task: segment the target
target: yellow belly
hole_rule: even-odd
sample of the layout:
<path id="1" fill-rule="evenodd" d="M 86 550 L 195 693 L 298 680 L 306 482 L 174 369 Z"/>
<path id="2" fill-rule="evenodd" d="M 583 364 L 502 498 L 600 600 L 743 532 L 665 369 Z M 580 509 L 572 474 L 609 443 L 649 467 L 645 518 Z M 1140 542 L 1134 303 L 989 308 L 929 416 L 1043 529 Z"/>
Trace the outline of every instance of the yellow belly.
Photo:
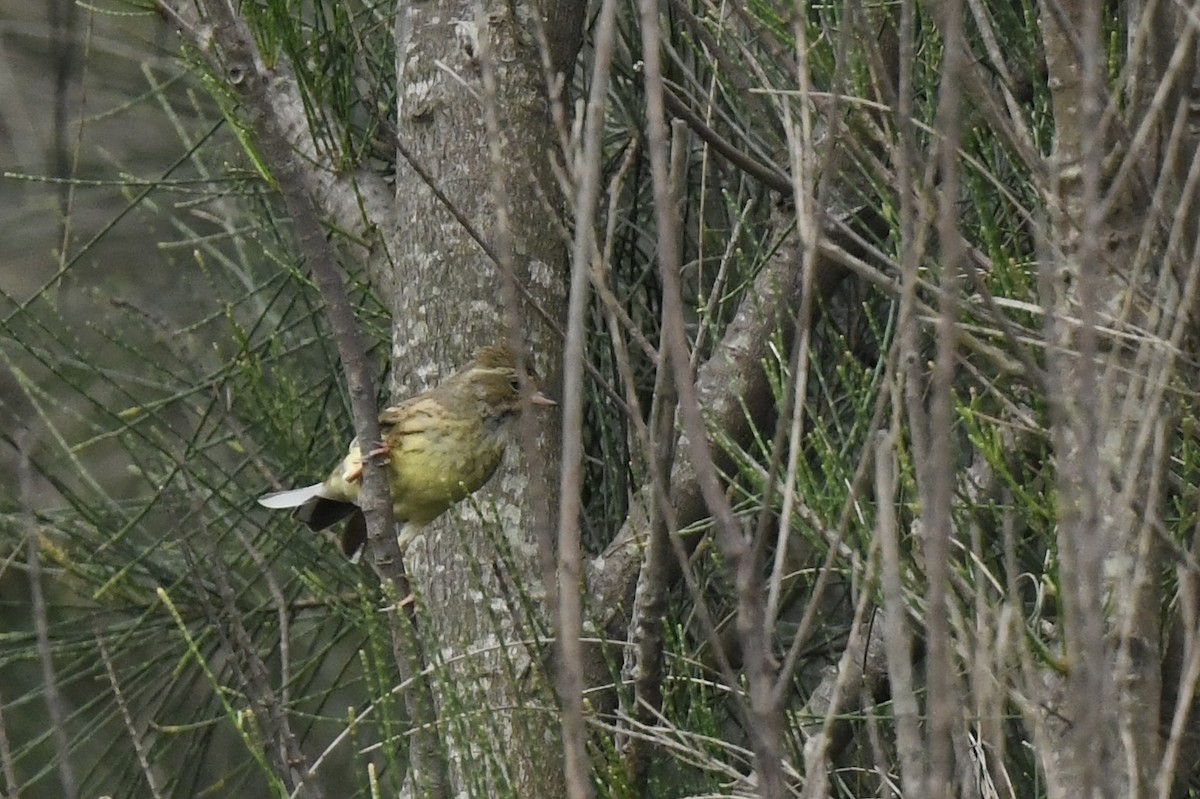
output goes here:
<path id="1" fill-rule="evenodd" d="M 444 512 L 452 505 L 478 489 L 493 475 L 503 459 L 504 442 L 486 433 L 480 425 L 443 425 L 436 432 L 426 429 L 402 436 L 391 451 L 390 471 L 394 515 L 397 520 L 418 526 L 426 524 Z"/>

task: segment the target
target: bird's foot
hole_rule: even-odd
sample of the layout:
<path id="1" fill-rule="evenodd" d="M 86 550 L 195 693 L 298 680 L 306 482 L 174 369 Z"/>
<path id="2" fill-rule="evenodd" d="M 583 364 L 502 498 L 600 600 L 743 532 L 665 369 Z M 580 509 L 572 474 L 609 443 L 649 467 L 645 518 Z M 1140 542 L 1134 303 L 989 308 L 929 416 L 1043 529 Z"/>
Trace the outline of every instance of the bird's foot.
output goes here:
<path id="1" fill-rule="evenodd" d="M 391 451 L 391 447 L 385 442 L 379 442 L 377 446 L 371 450 L 366 454 L 366 458 L 379 458 L 385 456 L 390 457 Z"/>

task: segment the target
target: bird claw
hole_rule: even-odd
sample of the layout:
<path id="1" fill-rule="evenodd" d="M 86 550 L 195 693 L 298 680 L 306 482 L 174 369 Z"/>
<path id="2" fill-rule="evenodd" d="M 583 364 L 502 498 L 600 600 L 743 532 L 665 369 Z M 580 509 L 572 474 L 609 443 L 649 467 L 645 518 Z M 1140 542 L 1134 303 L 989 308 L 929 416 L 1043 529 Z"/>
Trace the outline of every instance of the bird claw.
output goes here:
<path id="1" fill-rule="evenodd" d="M 378 446 L 367 453 L 365 458 L 377 458 L 383 456 L 390 456 L 391 452 L 391 447 L 385 442 L 380 442 Z"/>
<path id="2" fill-rule="evenodd" d="M 368 459 L 378 458 L 381 456 L 390 456 L 391 452 L 391 448 L 386 442 L 381 442 L 378 446 L 368 452 L 363 456 L 353 459 L 352 464 L 348 465 L 344 468 L 342 477 L 348 483 L 352 483 L 360 481 L 362 477 L 364 469 L 364 462 Z M 352 459 L 348 458 L 348 462 Z"/>

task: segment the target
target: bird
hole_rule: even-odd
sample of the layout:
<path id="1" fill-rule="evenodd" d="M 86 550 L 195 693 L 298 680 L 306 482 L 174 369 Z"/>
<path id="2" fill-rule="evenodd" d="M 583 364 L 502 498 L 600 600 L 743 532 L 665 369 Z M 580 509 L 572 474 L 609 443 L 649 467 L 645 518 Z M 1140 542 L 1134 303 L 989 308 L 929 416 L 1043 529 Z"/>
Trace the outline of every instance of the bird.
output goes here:
<path id="1" fill-rule="evenodd" d="M 497 472 L 523 404 L 515 350 L 505 343 L 479 349 L 467 365 L 435 387 L 383 410 L 378 417 L 383 441 L 364 455 L 362 445 L 354 438 L 344 458 L 323 481 L 308 486 L 264 494 L 257 503 L 271 509 L 295 508 L 294 517 L 316 532 L 348 518 L 341 539 L 342 552 L 353 562 L 359 561 L 367 540 L 365 519 L 358 503 L 364 463 L 375 457 L 385 457 L 394 519 L 401 528 L 398 545 L 404 551 L 421 528 L 482 486 Z M 531 404 L 543 408 L 557 405 L 537 386 L 537 376 L 527 369 Z"/>

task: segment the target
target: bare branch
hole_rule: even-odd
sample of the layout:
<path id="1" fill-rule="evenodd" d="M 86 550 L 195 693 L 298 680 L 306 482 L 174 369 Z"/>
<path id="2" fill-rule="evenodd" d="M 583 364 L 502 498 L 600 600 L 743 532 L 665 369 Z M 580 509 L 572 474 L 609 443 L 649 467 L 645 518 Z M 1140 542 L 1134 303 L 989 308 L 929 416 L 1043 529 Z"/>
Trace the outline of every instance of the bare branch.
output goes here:
<path id="1" fill-rule="evenodd" d="M 584 337 L 587 296 L 593 253 L 597 250 L 592 223 L 599 203 L 605 110 L 616 31 L 615 18 L 617 5 L 615 0 L 607 0 L 601 5 L 581 159 L 575 168 L 578 183 L 573 205 L 577 223 L 571 258 L 571 274 L 567 314 L 567 332 L 564 348 L 563 442 L 559 496 L 559 517 L 557 581 L 557 627 L 560 658 L 558 680 L 559 699 L 562 704 L 562 730 L 565 752 L 564 768 L 570 799 L 585 799 L 593 794 L 587 771 L 587 746 L 583 712 L 584 667 L 581 643 L 582 627 L 582 555 L 579 526 L 582 507 Z"/>
<path id="2" fill-rule="evenodd" d="M 957 153 L 962 139 L 961 125 L 963 94 L 959 76 L 966 68 L 963 46 L 948 46 L 942 68 L 936 126 L 942 136 L 938 151 L 941 182 L 937 213 L 937 227 L 941 250 L 940 310 L 937 327 L 937 358 L 931 383 L 932 403 L 929 418 L 929 462 L 917 471 L 924 514 L 923 523 L 925 566 L 928 583 L 925 608 L 926 650 L 926 676 L 929 693 L 929 764 L 927 794 L 932 799 L 947 799 L 951 796 L 954 772 L 953 734 L 961 705 L 955 689 L 948 610 L 951 549 L 953 536 L 952 503 L 955 486 L 954 395 L 959 336 L 959 289 L 966 253 L 959 230 L 958 201 L 961 168 Z M 940 20 L 947 41 L 965 44 L 962 0 L 946 0 Z"/>

